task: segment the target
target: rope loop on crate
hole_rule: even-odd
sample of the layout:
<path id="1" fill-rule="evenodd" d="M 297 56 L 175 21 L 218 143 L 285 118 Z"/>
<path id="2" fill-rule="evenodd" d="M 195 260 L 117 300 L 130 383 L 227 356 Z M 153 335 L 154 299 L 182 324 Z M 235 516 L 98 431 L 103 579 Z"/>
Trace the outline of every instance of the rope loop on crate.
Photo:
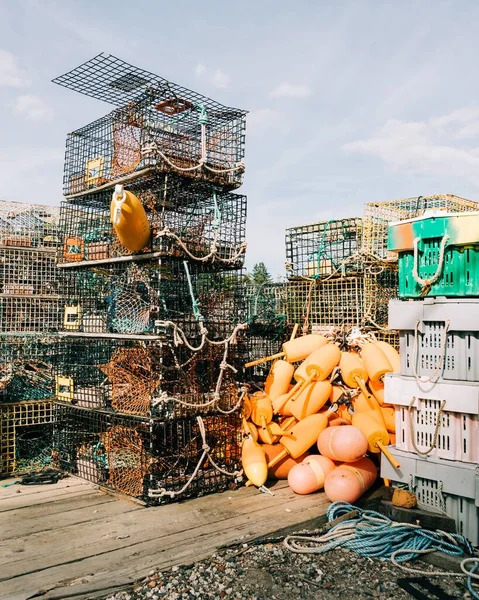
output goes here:
<path id="1" fill-rule="evenodd" d="M 443 411 L 446 404 L 446 400 L 443 400 L 438 411 L 437 416 L 433 438 L 432 442 L 430 446 L 427 450 L 420 450 L 416 444 L 416 440 L 414 428 L 412 408 L 414 403 L 417 399 L 416 397 L 413 397 L 408 407 L 408 413 L 409 433 L 411 442 L 416 453 L 420 455 L 425 456 L 429 455 L 437 446 L 437 442 L 441 425 L 441 420 Z"/>
<path id="2" fill-rule="evenodd" d="M 418 271 L 419 254 L 418 245 L 421 239 L 419 236 L 414 239 L 414 245 L 413 266 L 412 275 L 415 281 L 421 288 L 421 296 L 424 296 L 428 294 L 433 284 L 436 283 L 440 276 L 443 268 L 446 245 L 449 239 L 449 235 L 445 234 L 441 240 L 439 252 L 439 259 L 436 271 L 432 277 L 424 279 L 419 276 Z"/>
<path id="3" fill-rule="evenodd" d="M 417 365 L 418 343 L 419 327 L 420 321 L 417 321 L 415 327 L 413 349 L 413 355 L 412 359 L 413 373 L 415 378 L 418 383 L 431 383 L 439 377 L 445 360 L 447 347 L 447 336 L 451 323 L 449 319 L 445 326 L 440 358 L 434 367 L 434 370 L 432 375 L 426 378 L 422 378 L 417 374 L 417 370 L 416 363 Z"/>

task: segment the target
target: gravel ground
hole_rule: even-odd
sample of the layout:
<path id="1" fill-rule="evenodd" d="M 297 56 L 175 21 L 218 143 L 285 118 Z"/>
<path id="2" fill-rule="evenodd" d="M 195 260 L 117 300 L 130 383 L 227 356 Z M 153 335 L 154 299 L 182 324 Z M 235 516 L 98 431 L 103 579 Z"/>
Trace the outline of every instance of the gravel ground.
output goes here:
<path id="1" fill-rule="evenodd" d="M 245 545 L 219 552 L 210 559 L 160 572 L 152 571 L 147 578 L 132 590 L 119 592 L 107 600 L 191 600 L 195 599 L 214 600 L 224 598 L 234 600 L 331 600 L 341 598 L 356 600 L 376 598 L 383 600 L 409 600 L 413 597 L 398 587 L 397 580 L 409 575 L 385 561 L 363 558 L 347 550 L 339 549 L 323 555 L 309 555 L 292 553 L 280 543 L 266 543 L 261 545 Z M 431 577 L 430 581 L 440 586 L 450 597 L 460 599 L 471 598 L 466 591 L 464 578 Z M 434 571 L 438 568 L 416 562 L 418 569 Z"/>

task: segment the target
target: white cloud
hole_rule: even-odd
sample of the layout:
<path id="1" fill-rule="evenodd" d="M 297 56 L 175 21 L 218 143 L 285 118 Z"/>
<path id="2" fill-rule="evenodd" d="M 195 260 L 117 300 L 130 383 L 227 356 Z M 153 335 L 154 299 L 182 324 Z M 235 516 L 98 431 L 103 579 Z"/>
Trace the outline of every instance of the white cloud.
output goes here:
<path id="1" fill-rule="evenodd" d="M 51 120 L 54 115 L 54 111 L 43 102 L 39 97 L 31 95 L 22 95 L 17 97 L 15 101 L 12 105 L 13 111 L 18 114 L 25 117 L 30 120 L 41 121 Z"/>
<path id="2" fill-rule="evenodd" d="M 270 127 L 279 121 L 281 114 L 280 112 L 269 108 L 264 108 L 251 111 L 247 116 L 247 126 L 248 134 L 260 130 Z"/>
<path id="3" fill-rule="evenodd" d="M 22 87 L 30 84 L 27 73 L 18 66 L 16 57 L 8 51 L 0 49 L 0 86 L 17 87 Z"/>
<path id="4" fill-rule="evenodd" d="M 196 77 L 200 77 L 205 73 L 206 69 L 206 68 L 203 64 L 199 63 L 198 63 L 195 68 L 195 73 Z"/>
<path id="5" fill-rule="evenodd" d="M 274 97 L 304 98 L 310 95 L 311 91 L 310 88 L 304 85 L 292 84 L 287 82 L 283 82 L 276 88 L 270 93 Z"/>
<path id="6" fill-rule="evenodd" d="M 231 77 L 219 69 L 216 69 L 210 78 L 210 82 L 212 83 L 214 87 L 222 89 L 227 88 L 231 82 Z"/>
<path id="7" fill-rule="evenodd" d="M 479 145 L 472 146 L 471 142 L 479 133 L 479 109 L 463 108 L 439 117 L 420 122 L 408 122 L 397 120 L 388 120 L 382 128 L 369 138 L 348 143 L 343 146 L 344 151 L 377 157 L 392 170 L 431 175 L 445 175 L 463 177 L 475 182 L 479 182 Z M 464 143 L 467 137 L 469 144 Z"/>

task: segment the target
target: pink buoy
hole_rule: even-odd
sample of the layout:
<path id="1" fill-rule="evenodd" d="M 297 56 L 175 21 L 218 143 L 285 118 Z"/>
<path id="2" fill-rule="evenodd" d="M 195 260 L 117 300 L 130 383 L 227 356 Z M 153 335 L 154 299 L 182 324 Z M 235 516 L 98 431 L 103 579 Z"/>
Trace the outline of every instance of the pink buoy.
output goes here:
<path id="1" fill-rule="evenodd" d="M 288 478 L 288 484 L 295 493 L 304 495 L 322 489 L 326 478 L 336 467 L 332 461 L 324 456 L 313 455 L 308 457 L 301 463 L 295 466 L 289 471 Z"/>
<path id="2" fill-rule="evenodd" d="M 343 464 L 327 475 L 324 484 L 324 488 L 326 495 L 331 502 L 341 501 L 353 503 L 361 497 L 363 493 L 373 485 L 377 478 L 377 469 L 373 462 L 367 457 L 360 458 L 360 460 L 350 464 Z"/>
<path id="3" fill-rule="evenodd" d="M 359 429 L 351 425 L 343 425 L 339 426 L 331 426 L 324 430 L 318 437 L 317 446 L 320 453 L 332 460 L 350 463 L 358 460 L 366 454 L 368 447 L 367 439 Z"/>

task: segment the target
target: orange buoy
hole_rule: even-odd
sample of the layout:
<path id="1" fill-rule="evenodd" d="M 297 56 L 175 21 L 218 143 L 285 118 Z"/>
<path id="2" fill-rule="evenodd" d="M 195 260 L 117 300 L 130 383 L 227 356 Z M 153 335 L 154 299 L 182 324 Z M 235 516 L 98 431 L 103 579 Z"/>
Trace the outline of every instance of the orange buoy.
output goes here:
<path id="1" fill-rule="evenodd" d="M 243 441 L 242 452 L 242 464 L 244 472 L 250 482 L 260 488 L 266 482 L 268 474 L 268 468 L 265 454 L 261 446 L 256 443 L 251 436 L 245 436 Z"/>
<path id="2" fill-rule="evenodd" d="M 332 388 L 330 396 L 330 402 L 332 405 L 334 404 L 341 399 L 344 394 L 344 390 L 341 386 L 337 385 L 332 385 Z"/>
<path id="3" fill-rule="evenodd" d="M 362 432 L 356 427 L 348 425 L 342 426 L 330 426 L 318 435 L 317 446 L 320 453 L 332 460 L 343 462 L 355 462 L 364 456 L 368 449 L 368 441 Z"/>
<path id="4" fill-rule="evenodd" d="M 378 381 L 374 382 L 369 380 L 368 385 L 370 390 L 381 407 L 384 403 L 384 384 L 382 381 Z"/>
<path id="5" fill-rule="evenodd" d="M 384 418 L 379 404 L 375 398 L 371 395 L 365 396 L 362 392 L 356 396 L 352 402 L 356 413 L 367 413 L 372 414 L 377 421 L 384 426 L 385 426 Z"/>
<path id="6" fill-rule="evenodd" d="M 282 360 L 276 360 L 272 365 L 264 387 L 265 392 L 270 398 L 274 402 L 275 399 L 287 393 L 294 371 L 294 366 L 286 361 Z"/>
<path id="7" fill-rule="evenodd" d="M 299 464 L 295 466 L 289 471 L 288 478 L 288 484 L 295 493 L 300 494 L 309 494 L 323 488 L 326 477 L 337 467 L 331 460 L 324 456 L 313 455 L 308 457 Z"/>
<path id="8" fill-rule="evenodd" d="M 324 485 L 325 494 L 331 502 L 341 501 L 353 503 L 359 499 L 363 493 L 373 485 L 377 478 L 377 469 L 373 462 L 367 457 L 364 457 L 359 460 L 350 464 L 343 464 L 327 475 Z"/>
<path id="9" fill-rule="evenodd" d="M 327 344 L 328 344 L 328 340 L 323 336 L 315 334 L 309 334 L 304 336 L 287 341 L 282 346 L 282 352 L 250 362 L 245 364 L 246 369 L 247 368 L 278 358 L 283 358 L 288 362 L 293 363 L 303 360 L 314 351 Z"/>
<path id="10" fill-rule="evenodd" d="M 384 353 L 386 357 L 391 365 L 393 372 L 399 373 L 401 370 L 401 363 L 400 356 L 397 350 L 393 346 L 386 342 L 382 341 L 378 341 L 376 344 Z"/>
<path id="11" fill-rule="evenodd" d="M 374 417 L 372 412 L 356 412 L 352 418 L 352 424 L 356 427 L 361 430 L 368 440 L 368 450 L 373 453 L 377 453 L 382 452 L 390 462 L 394 468 L 399 469 L 400 465 L 385 447 L 389 444 L 389 435 L 384 424 L 381 423 Z"/>
<path id="12" fill-rule="evenodd" d="M 263 392 L 259 391 L 250 396 L 251 405 L 252 409 L 251 414 L 251 420 L 255 425 L 265 427 L 269 423 L 270 423 L 273 417 L 273 410 L 270 398 Z"/>
<path id="13" fill-rule="evenodd" d="M 329 399 L 331 392 L 331 384 L 327 381 L 320 381 L 316 382 L 312 382 L 301 391 L 297 397 L 290 400 L 288 402 L 284 408 L 289 411 L 298 421 L 310 415 L 317 413 L 326 403 Z"/>
<path id="14" fill-rule="evenodd" d="M 138 251 L 144 248 L 148 244 L 150 237 L 150 226 L 143 206 L 140 200 L 131 192 L 124 190 L 123 185 L 116 185 L 113 194 L 110 209 L 110 218 L 116 233 L 121 244 L 126 248 L 132 252 Z"/>
<path id="15" fill-rule="evenodd" d="M 285 435 L 291 435 L 287 430 L 289 425 L 291 426 L 297 422 L 295 418 L 291 416 L 290 421 L 287 426 L 283 427 L 273 421 L 269 423 L 264 427 L 258 427 L 257 431 L 260 442 L 264 444 L 273 444 L 279 441 L 280 438 Z"/>
<path id="16" fill-rule="evenodd" d="M 352 421 L 342 418 L 343 417 L 338 417 L 336 413 L 333 413 L 334 417 L 334 418 L 330 419 L 329 422 L 329 427 L 327 428 L 336 427 L 350 425 Z"/>
<path id="17" fill-rule="evenodd" d="M 248 395 L 245 395 L 243 400 L 242 411 L 242 416 L 247 420 L 249 419 L 252 411 L 252 407 L 251 402 Z"/>
<path id="18" fill-rule="evenodd" d="M 390 445 L 396 445 L 396 434 L 392 433 L 390 433 Z"/>
<path id="19" fill-rule="evenodd" d="M 254 424 L 247 420 L 243 418 L 243 423 L 242 430 L 245 435 L 250 435 L 253 437 L 254 441 L 258 441 L 258 431 Z"/>
<path id="20" fill-rule="evenodd" d="M 383 417 L 386 428 L 389 433 L 396 433 L 396 420 L 395 409 L 391 407 L 381 407 L 380 409 Z"/>
<path id="21" fill-rule="evenodd" d="M 381 381 L 383 377 L 387 372 L 391 372 L 393 369 L 389 361 L 381 348 L 374 343 L 369 342 L 364 345 L 361 350 L 361 358 L 371 381 Z"/>
<path id="22" fill-rule="evenodd" d="M 294 459 L 289 456 L 283 458 L 279 463 L 268 469 L 268 479 L 287 479 L 289 471 L 296 465 L 303 461 L 309 454 L 306 452 Z M 283 451 L 283 446 L 280 444 L 267 445 L 265 443 L 262 447 L 265 453 L 266 459 L 269 464 L 279 453 Z"/>

